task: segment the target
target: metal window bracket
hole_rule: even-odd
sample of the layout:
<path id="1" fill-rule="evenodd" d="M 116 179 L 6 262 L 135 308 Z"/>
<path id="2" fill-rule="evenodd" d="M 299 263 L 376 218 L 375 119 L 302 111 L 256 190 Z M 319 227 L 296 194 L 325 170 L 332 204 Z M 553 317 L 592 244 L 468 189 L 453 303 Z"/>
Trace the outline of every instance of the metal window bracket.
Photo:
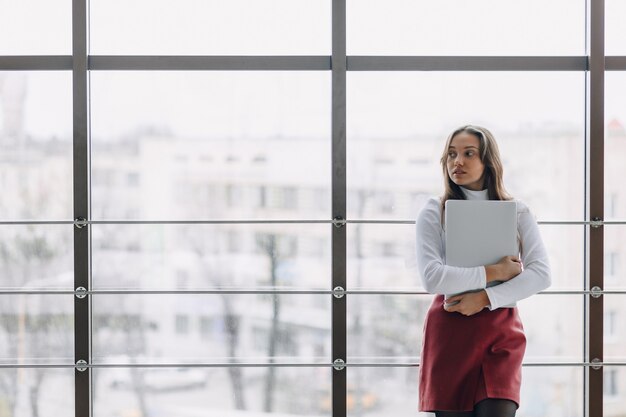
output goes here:
<path id="1" fill-rule="evenodd" d="M 86 298 L 87 292 L 86 288 L 81 286 L 82 287 L 77 287 L 75 290 L 75 296 L 80 299 Z"/>
<path id="2" fill-rule="evenodd" d="M 340 216 L 336 216 L 333 220 L 332 222 L 335 227 L 340 228 L 345 226 L 347 221 Z"/>
<path id="3" fill-rule="evenodd" d="M 598 298 L 602 296 L 603 292 L 601 288 L 602 287 L 597 286 L 593 286 L 590 291 L 590 295 L 594 298 Z"/>
<path id="4" fill-rule="evenodd" d="M 591 368 L 594 370 L 599 370 L 602 368 L 603 364 L 601 360 L 597 358 L 593 358 L 591 362 Z"/>
<path id="5" fill-rule="evenodd" d="M 339 371 L 344 369 L 346 365 L 344 360 L 340 359 L 337 359 L 333 361 L 334 366 L 333 367 L 334 369 Z"/>
<path id="6" fill-rule="evenodd" d="M 88 224 L 88 223 L 86 219 L 82 217 L 79 217 L 74 220 L 74 224 L 76 228 L 81 229 L 87 226 Z"/>
<path id="7" fill-rule="evenodd" d="M 338 286 L 333 289 L 333 296 L 336 298 L 342 298 L 345 294 L 345 290 L 343 287 L 339 286 Z"/>
<path id="8" fill-rule="evenodd" d="M 87 367 L 85 366 L 80 366 L 89 364 L 84 360 L 80 360 L 76 362 L 76 366 L 75 369 L 80 372 L 83 372 L 87 370 Z"/>
<path id="9" fill-rule="evenodd" d="M 604 224 L 603 220 L 598 217 L 593 217 L 590 222 L 590 226 L 593 228 L 599 228 L 603 226 Z"/>

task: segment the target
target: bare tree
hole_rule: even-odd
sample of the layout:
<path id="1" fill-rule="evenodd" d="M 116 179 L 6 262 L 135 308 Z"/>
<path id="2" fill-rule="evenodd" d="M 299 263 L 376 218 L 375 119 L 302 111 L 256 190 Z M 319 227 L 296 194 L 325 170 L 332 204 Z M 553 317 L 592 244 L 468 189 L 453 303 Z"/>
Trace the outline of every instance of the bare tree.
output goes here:
<path id="1" fill-rule="evenodd" d="M 0 320 L 0 327 L 8 340 L 6 353 L 9 358 L 16 358 L 26 355 L 33 357 L 57 355 L 61 356 L 69 344 L 70 323 L 66 313 L 48 310 L 52 304 L 45 299 L 46 295 L 30 296 L 29 310 L 26 310 L 24 296 L 16 297 L 9 297 L 1 303 L 2 320 Z M 57 236 L 52 235 L 42 236 L 36 233 L 33 226 L 29 224 L 24 233 L 16 234 L 13 238 L 0 242 L 0 266 L 9 274 L 5 279 L 9 286 L 18 287 L 44 276 L 46 264 L 55 257 L 60 249 L 49 242 Z M 16 405 L 18 385 L 15 383 L 21 370 L 8 368 L 7 372 L 0 373 L 0 388 L 9 400 L 9 408 L 13 415 Z M 35 417 L 39 416 L 38 399 L 41 385 L 49 370 L 45 368 L 37 368 L 32 370 L 33 379 L 29 391 L 31 415 Z M 29 343 L 25 340 L 28 335 Z"/>
<path id="2" fill-rule="evenodd" d="M 215 266 L 211 264 L 210 255 L 219 256 L 222 246 L 218 235 L 210 236 L 193 227 L 183 228 L 183 233 L 185 237 L 185 241 L 189 248 L 197 257 L 201 266 L 201 275 L 209 280 L 209 283 L 216 288 L 220 288 L 224 286 L 224 272 L 216 270 Z M 227 294 L 221 293 L 220 298 L 222 303 L 223 313 L 223 317 L 227 339 L 227 355 L 232 362 L 236 358 L 239 344 L 241 318 L 233 304 L 231 299 Z M 235 408 L 238 410 L 247 410 L 244 392 L 244 385 L 243 368 L 234 366 L 227 367 L 232 389 Z"/>
<path id="3" fill-rule="evenodd" d="M 274 289 L 277 285 L 277 268 L 281 257 L 278 250 L 277 243 L 278 237 L 274 234 L 268 234 L 259 242 L 263 252 L 267 255 L 269 261 L 270 285 Z M 277 351 L 277 345 L 279 338 L 280 299 L 277 293 L 272 295 L 272 315 L 270 327 L 268 334 L 268 361 L 273 364 Z M 267 370 L 264 394 L 264 412 L 273 412 L 274 396 L 276 381 L 276 367 L 270 365 Z"/>

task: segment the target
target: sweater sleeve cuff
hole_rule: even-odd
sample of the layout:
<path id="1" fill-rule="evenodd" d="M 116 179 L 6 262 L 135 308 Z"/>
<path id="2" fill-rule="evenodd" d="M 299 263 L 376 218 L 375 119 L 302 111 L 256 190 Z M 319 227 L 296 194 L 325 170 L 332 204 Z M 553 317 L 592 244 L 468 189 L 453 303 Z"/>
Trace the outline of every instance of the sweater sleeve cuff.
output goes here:
<path id="1" fill-rule="evenodd" d="M 486 288 L 487 284 L 487 277 L 486 270 L 485 266 L 483 266 L 479 268 L 481 283 L 481 288 Z"/>
<path id="2" fill-rule="evenodd" d="M 494 300 L 492 289 L 493 288 L 485 288 L 485 291 L 489 300 L 489 305 L 487 306 L 491 312 L 492 311 L 494 310 L 499 307 L 495 304 L 493 300 Z"/>

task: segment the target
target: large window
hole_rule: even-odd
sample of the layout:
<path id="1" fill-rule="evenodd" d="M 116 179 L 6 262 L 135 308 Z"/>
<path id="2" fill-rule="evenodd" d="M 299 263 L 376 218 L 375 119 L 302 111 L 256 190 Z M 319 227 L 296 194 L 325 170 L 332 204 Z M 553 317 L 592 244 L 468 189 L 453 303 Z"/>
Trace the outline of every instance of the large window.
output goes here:
<path id="1" fill-rule="evenodd" d="M 416 265 L 414 220 L 428 198 L 442 193 L 440 157 L 447 134 L 466 123 L 485 125 L 495 134 L 503 157 L 506 188 L 535 213 L 553 268 L 553 287 L 518 304 L 528 340 L 519 416 L 618 417 L 626 414 L 626 268 L 626 189 L 621 173 L 626 147 L 626 49 L 622 2 L 587 0 L 478 1 L 448 0 L 433 2 L 361 0 L 112 1 L 106 0 L 20 1 L 0 0 L 0 417 L 43 416 L 143 417 L 216 415 L 227 416 L 413 416 L 417 413 L 422 324 L 432 298 L 422 287 Z"/>

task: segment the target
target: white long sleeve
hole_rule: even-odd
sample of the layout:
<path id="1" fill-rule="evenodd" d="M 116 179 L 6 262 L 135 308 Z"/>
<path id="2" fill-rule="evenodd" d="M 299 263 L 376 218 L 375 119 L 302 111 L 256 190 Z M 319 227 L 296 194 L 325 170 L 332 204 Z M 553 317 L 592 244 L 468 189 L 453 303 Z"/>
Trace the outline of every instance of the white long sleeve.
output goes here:
<path id="1" fill-rule="evenodd" d="M 534 215 L 524 204 L 518 201 L 518 231 L 521 237 L 522 249 L 521 259 L 524 266 L 524 271 L 512 279 L 496 286 L 486 288 L 486 292 L 490 301 L 490 311 L 500 307 L 513 305 L 517 302 L 547 288 L 551 285 L 551 275 L 548 255 L 543 243 Z"/>
<path id="2" fill-rule="evenodd" d="M 426 291 L 433 294 L 453 294 L 486 287 L 486 272 L 483 266 L 471 267 L 456 267 L 445 265 L 444 258 L 444 238 L 441 220 L 440 203 L 436 198 L 430 198 L 420 213 L 416 222 L 417 236 L 416 235 L 417 262 L 423 285 Z"/>
<path id="3" fill-rule="evenodd" d="M 551 282 L 548 256 L 542 241 L 536 221 L 529 209 L 521 202 L 517 200 L 518 212 L 518 229 L 521 239 L 524 271 L 512 279 L 499 285 L 486 288 L 486 272 L 484 266 L 465 268 L 445 265 L 445 239 L 441 221 L 440 203 L 438 199 L 432 198 L 426 204 L 419 214 L 416 224 L 417 237 L 416 244 L 418 267 L 424 288 L 431 294 L 452 294 L 484 288 L 488 296 L 491 310 L 502 307 L 514 307 L 516 302 L 547 288 Z M 478 192 L 472 192 L 468 199 L 481 199 L 484 197 Z"/>

